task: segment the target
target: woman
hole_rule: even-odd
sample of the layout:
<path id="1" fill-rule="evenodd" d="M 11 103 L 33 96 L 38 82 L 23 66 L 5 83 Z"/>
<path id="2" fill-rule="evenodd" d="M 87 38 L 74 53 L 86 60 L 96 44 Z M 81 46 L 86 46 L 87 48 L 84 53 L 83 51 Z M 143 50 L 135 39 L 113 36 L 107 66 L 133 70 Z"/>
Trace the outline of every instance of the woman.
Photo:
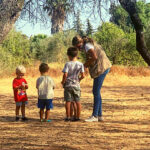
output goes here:
<path id="1" fill-rule="evenodd" d="M 89 69 L 90 75 L 94 80 L 93 85 L 93 90 L 94 100 L 93 111 L 92 116 L 85 120 L 87 122 L 101 121 L 103 120 L 102 115 L 102 101 L 100 91 L 104 80 L 106 76 L 110 70 L 111 64 L 108 58 L 100 45 L 96 44 L 91 38 L 85 37 L 81 38 L 80 36 L 75 36 L 72 40 L 72 45 L 76 47 L 80 50 L 84 50 L 86 54 L 86 61 L 84 65 L 84 67 Z"/>

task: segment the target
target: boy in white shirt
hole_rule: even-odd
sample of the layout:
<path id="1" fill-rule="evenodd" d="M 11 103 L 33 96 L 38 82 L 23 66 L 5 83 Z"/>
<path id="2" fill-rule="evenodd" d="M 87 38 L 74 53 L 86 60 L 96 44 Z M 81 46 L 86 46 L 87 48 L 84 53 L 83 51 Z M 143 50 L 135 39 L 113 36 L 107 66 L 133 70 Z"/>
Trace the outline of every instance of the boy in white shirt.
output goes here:
<path id="1" fill-rule="evenodd" d="M 39 67 L 39 72 L 40 70 L 41 76 L 37 79 L 36 86 L 37 90 L 38 88 L 38 108 L 40 108 L 40 121 L 43 122 L 43 121 L 49 122 L 52 120 L 49 120 L 50 109 L 53 109 L 53 105 L 52 101 L 54 96 L 54 87 L 55 87 L 53 79 L 49 76 L 48 75 L 49 67 L 46 63 L 42 63 Z M 46 106 L 45 119 L 46 120 L 43 120 L 44 109 Z"/>
<path id="2" fill-rule="evenodd" d="M 74 121 L 79 121 L 80 119 L 81 108 L 80 99 L 81 92 L 80 89 L 80 82 L 84 77 L 84 67 L 82 63 L 78 61 L 77 62 L 78 49 L 74 47 L 70 47 L 67 51 L 68 59 L 69 57 L 69 62 L 66 63 L 64 68 L 62 72 L 64 73 L 63 77 L 62 82 L 61 82 L 64 88 L 64 99 L 66 102 L 66 106 L 65 104 L 66 110 L 66 117 L 65 121 L 69 121 L 71 120 L 70 116 L 71 106 L 71 102 L 75 101 L 77 108 L 75 115 L 75 117 Z"/>

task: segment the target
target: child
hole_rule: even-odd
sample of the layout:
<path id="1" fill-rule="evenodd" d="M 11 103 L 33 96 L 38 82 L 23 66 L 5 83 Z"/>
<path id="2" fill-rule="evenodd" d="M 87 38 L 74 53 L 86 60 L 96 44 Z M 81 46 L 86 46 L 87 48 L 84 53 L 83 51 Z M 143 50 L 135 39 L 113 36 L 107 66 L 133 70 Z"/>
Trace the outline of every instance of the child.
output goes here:
<path id="1" fill-rule="evenodd" d="M 14 95 L 14 99 L 16 103 L 16 121 L 19 121 L 19 111 L 21 106 L 22 118 L 23 121 L 29 120 L 25 117 L 25 105 L 26 105 L 28 100 L 26 92 L 26 89 L 28 89 L 28 86 L 26 80 L 22 77 L 25 75 L 26 71 L 25 67 L 21 65 L 17 67 L 16 70 L 16 76 L 17 76 L 13 81 L 13 87 Z"/>
<path id="2" fill-rule="evenodd" d="M 38 88 L 38 108 L 40 108 L 40 120 L 41 122 L 45 121 L 47 122 L 51 122 L 51 120 L 49 120 L 50 109 L 54 108 L 53 107 L 53 103 L 52 102 L 54 95 L 54 91 L 53 91 L 55 84 L 54 86 L 54 82 L 50 76 L 48 76 L 49 67 L 46 63 L 42 63 L 39 67 L 39 72 L 40 70 L 41 76 L 37 79 L 36 86 L 37 90 Z M 45 119 L 44 121 L 43 119 L 44 109 L 46 106 Z"/>
<path id="3" fill-rule="evenodd" d="M 71 109 L 71 105 L 75 104 L 71 102 L 75 102 L 76 106 L 76 108 L 74 107 L 76 114 L 75 112 L 75 117 L 74 121 L 79 121 L 80 119 L 81 108 L 80 99 L 80 82 L 84 77 L 84 68 L 83 64 L 78 61 L 77 62 L 78 49 L 74 47 L 70 47 L 67 51 L 68 59 L 69 57 L 69 62 L 66 63 L 64 68 L 62 72 L 64 73 L 63 77 L 62 82 L 61 82 L 64 88 L 64 98 L 66 102 L 66 106 L 65 104 L 66 110 L 66 117 L 65 121 L 70 121 L 71 119 L 71 118 L 70 114 L 72 110 Z"/>

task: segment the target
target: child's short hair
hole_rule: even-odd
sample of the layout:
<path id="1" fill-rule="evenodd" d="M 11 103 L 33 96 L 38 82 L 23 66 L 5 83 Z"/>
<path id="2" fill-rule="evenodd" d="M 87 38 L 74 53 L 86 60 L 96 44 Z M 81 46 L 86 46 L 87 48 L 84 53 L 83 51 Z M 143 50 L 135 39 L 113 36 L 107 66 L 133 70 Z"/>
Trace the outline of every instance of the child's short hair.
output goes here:
<path id="1" fill-rule="evenodd" d="M 23 65 L 19 65 L 16 69 L 16 74 L 23 73 L 25 74 L 26 72 L 26 70 L 24 66 Z"/>
<path id="2" fill-rule="evenodd" d="M 67 55 L 72 57 L 73 58 L 77 56 L 78 54 L 78 49 L 75 47 L 70 47 L 69 49 L 68 47 L 67 54 Z"/>
<path id="3" fill-rule="evenodd" d="M 39 67 L 39 71 L 42 73 L 48 72 L 49 68 L 48 64 L 44 63 L 41 63 Z"/>

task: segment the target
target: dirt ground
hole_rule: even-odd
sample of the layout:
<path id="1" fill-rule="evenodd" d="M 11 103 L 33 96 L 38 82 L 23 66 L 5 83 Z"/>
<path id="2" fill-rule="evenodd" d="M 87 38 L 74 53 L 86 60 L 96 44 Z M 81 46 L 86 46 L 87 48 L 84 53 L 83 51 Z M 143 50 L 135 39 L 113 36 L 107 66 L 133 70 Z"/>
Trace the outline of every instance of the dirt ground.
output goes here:
<path id="1" fill-rule="evenodd" d="M 81 122 L 64 122 L 65 112 L 63 98 L 63 89 L 57 83 L 59 83 L 61 79 L 55 79 L 56 81 L 57 87 L 55 91 L 54 108 L 51 112 L 50 117 L 53 121 L 50 123 L 43 123 L 39 122 L 39 111 L 36 106 L 37 100 L 37 95 L 35 85 L 36 77 L 26 77 L 29 84 L 29 90 L 27 91 L 29 99 L 29 103 L 26 109 L 26 115 L 30 120 L 27 122 L 15 122 L 15 105 L 12 92 L 12 82 L 13 78 L 7 78 L 0 79 L 0 150 L 43 150 L 113 150 L 150 150 L 150 81 L 150 77 L 125 77 L 111 76 L 110 74 L 107 78 L 102 89 L 103 105 L 103 114 L 104 120 L 103 122 L 87 123 L 83 121 L 92 114 L 92 109 L 93 100 L 92 91 L 92 82 L 90 78 L 85 79 L 84 83 L 82 83 L 82 94 L 81 98 L 82 108 Z M 86 82 L 90 79 L 89 83 Z"/>

